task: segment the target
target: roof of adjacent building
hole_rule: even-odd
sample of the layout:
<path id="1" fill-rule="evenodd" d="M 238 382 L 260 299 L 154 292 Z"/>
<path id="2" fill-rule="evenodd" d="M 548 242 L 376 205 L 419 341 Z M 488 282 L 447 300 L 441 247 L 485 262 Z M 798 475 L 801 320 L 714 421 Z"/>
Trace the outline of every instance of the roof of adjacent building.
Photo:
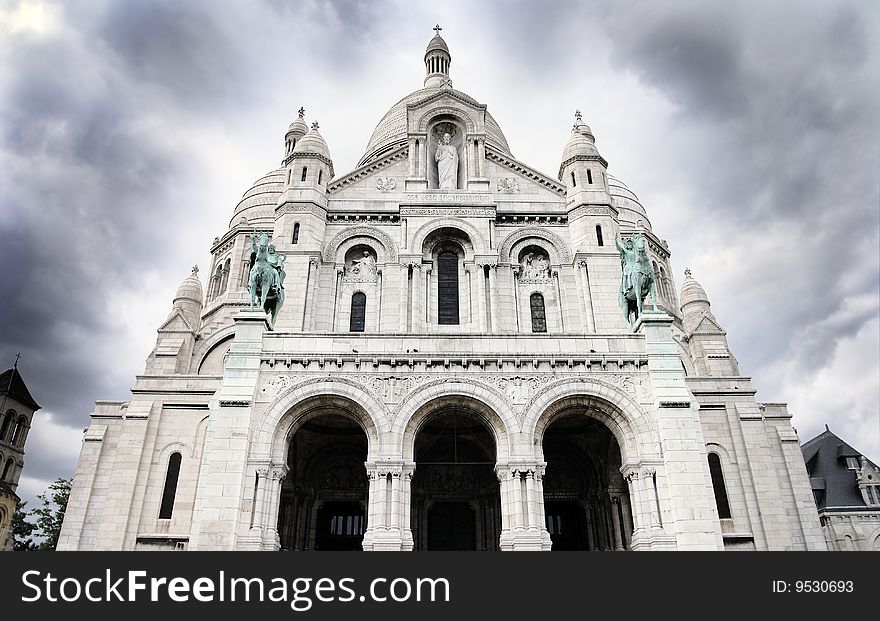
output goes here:
<path id="1" fill-rule="evenodd" d="M 41 408 L 32 397 L 17 367 L 13 367 L 0 374 L 0 394 L 5 394 L 22 404 L 33 409 L 35 411 Z"/>
<path id="2" fill-rule="evenodd" d="M 813 490 L 822 490 L 823 493 L 817 494 L 817 506 L 819 510 L 846 507 L 867 507 L 856 481 L 856 473 L 846 467 L 845 457 L 861 457 L 862 454 L 826 428 L 826 431 L 805 443 L 801 447 Z M 872 461 L 866 460 L 875 468 L 877 467 Z"/>

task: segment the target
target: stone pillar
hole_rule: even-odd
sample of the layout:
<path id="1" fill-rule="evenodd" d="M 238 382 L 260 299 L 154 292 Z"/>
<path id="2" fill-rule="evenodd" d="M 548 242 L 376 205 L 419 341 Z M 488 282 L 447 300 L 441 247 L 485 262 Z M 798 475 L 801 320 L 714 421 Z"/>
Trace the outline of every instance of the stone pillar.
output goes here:
<path id="1" fill-rule="evenodd" d="M 559 315 L 559 326 L 561 332 L 565 332 L 565 303 L 562 294 L 562 290 L 560 284 L 560 276 L 558 270 L 553 270 L 552 277 L 555 284 Z"/>
<path id="2" fill-rule="evenodd" d="M 476 284 L 476 291 L 475 289 L 477 303 L 478 321 L 480 331 L 484 333 L 489 331 L 488 330 L 486 303 L 486 295 L 485 291 L 486 287 L 485 278 L 486 280 L 485 267 L 481 264 L 477 264 Z"/>
<path id="3" fill-rule="evenodd" d="M 497 299 L 498 293 L 498 288 L 496 280 L 496 274 L 497 264 L 489 264 L 489 290 L 488 294 L 489 298 L 488 302 L 490 311 L 491 331 L 496 333 L 499 332 L 498 312 L 498 303 Z"/>
<path id="4" fill-rule="evenodd" d="M 425 325 L 428 326 L 431 324 L 432 310 L 431 306 L 432 304 L 431 296 L 432 284 L 431 280 L 432 268 L 430 265 L 426 265 L 424 270 L 425 274 L 424 280 L 425 284 L 424 309 L 423 318 Z"/>
<path id="5" fill-rule="evenodd" d="M 376 310 L 376 320 L 374 326 L 375 333 L 380 333 L 381 329 L 383 304 L 383 272 L 380 268 L 377 272 L 377 285 L 376 289 L 377 293 Z"/>
<path id="6" fill-rule="evenodd" d="M 706 456 L 705 442 L 698 414 L 698 406 L 685 383 L 684 371 L 678 351 L 678 346 L 672 336 L 672 317 L 664 312 L 646 309 L 636 322 L 634 331 L 644 335 L 653 404 L 662 459 L 656 461 L 659 500 L 668 510 L 663 514 L 669 517 L 658 530 L 664 531 L 666 540 L 661 541 L 658 534 L 652 534 L 653 547 L 672 547 L 685 550 L 723 550 L 723 543 Z"/>
<path id="7" fill-rule="evenodd" d="M 412 263 L 413 273 L 412 283 L 413 287 L 412 306 L 412 331 L 419 333 L 423 332 L 423 319 L 424 313 L 423 309 L 422 296 L 424 285 L 423 272 L 421 263 Z"/>
<path id="8" fill-rule="evenodd" d="M 364 536 L 363 549 L 367 551 L 392 551 L 411 550 L 413 546 L 412 534 L 409 522 L 410 517 L 411 480 L 414 470 L 414 464 L 399 462 L 366 463 L 370 485 L 370 492 L 368 526 Z"/>
<path id="9" fill-rule="evenodd" d="M 501 550 L 550 550 L 551 542 L 544 523 L 542 478 L 546 463 L 536 463 L 496 466 L 496 471 L 501 485 L 502 529 L 500 544 Z"/>
<path id="10" fill-rule="evenodd" d="M 406 264 L 400 266 L 400 311 L 399 332 L 404 333 L 409 331 L 407 307 L 409 308 L 410 299 L 409 298 L 409 266 Z"/>
<path id="11" fill-rule="evenodd" d="M 622 513 L 621 508 L 621 499 L 618 495 L 614 494 L 611 497 L 611 517 L 615 541 L 614 549 L 620 551 L 625 549 L 625 542 L 623 536 L 623 532 L 624 528 L 620 521 Z"/>
<path id="12" fill-rule="evenodd" d="M 267 479 L 269 471 L 268 466 L 258 466 L 256 470 L 256 488 L 254 496 L 254 505 L 252 509 L 252 516 L 250 530 L 254 537 L 262 539 L 262 532 L 264 521 L 264 507 L 266 496 Z"/>
<path id="13" fill-rule="evenodd" d="M 283 464 L 272 464 L 269 468 L 266 489 L 267 498 L 264 502 L 264 517 L 262 544 L 262 550 L 280 550 L 280 538 L 277 527 L 282 483 L 288 472 L 287 466 Z"/>
<path id="14" fill-rule="evenodd" d="M 579 268 L 577 272 L 579 285 L 581 290 L 582 310 L 584 318 L 584 324 L 587 333 L 596 333 L 595 320 L 593 314 L 593 310 L 592 295 L 590 289 L 588 270 L 588 265 L 586 261 L 579 261 Z"/>
<path id="15" fill-rule="evenodd" d="M 210 423 L 207 428 L 199 473 L 200 481 L 195 499 L 189 549 L 200 550 L 237 550 L 242 503 L 253 498 L 252 478 L 246 477 L 248 457 L 248 436 L 241 430 L 247 430 L 251 425 L 252 404 L 260 372 L 260 359 L 263 335 L 268 329 L 266 312 L 245 310 L 235 315 L 235 333 L 231 344 L 222 382 L 210 404 Z"/>
<path id="16" fill-rule="evenodd" d="M 521 328 L 520 326 L 519 293 L 519 277 L 522 267 L 518 265 L 511 268 L 512 280 L 512 290 L 514 306 L 515 324 L 515 328 L 516 332 L 520 332 Z"/>

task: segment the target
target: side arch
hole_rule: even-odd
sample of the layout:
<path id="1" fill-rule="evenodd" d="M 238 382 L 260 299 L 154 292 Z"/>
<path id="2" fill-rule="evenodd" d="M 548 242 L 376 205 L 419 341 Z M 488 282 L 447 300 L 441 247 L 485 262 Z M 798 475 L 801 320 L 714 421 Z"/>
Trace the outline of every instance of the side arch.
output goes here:
<path id="1" fill-rule="evenodd" d="M 363 226 L 348 228 L 338 234 L 328 243 L 323 252 L 323 262 L 328 263 L 335 263 L 344 243 L 347 247 L 358 243 L 353 238 L 370 238 L 379 245 L 377 251 L 381 250 L 380 257 L 377 262 L 381 263 L 396 262 L 398 258 L 397 246 L 389 235 L 376 227 Z"/>
<path id="2" fill-rule="evenodd" d="M 544 240 L 552 246 L 556 253 L 558 260 L 553 262 L 560 264 L 571 264 L 573 260 L 571 252 L 564 240 L 556 234 L 550 231 L 539 228 L 524 228 L 516 231 L 507 236 L 503 241 L 500 247 L 499 254 L 499 261 L 502 263 L 515 263 L 516 259 L 513 256 L 514 245 L 518 242 L 532 238 L 536 238 Z"/>
<path id="3" fill-rule="evenodd" d="M 537 457 L 543 460 L 543 437 L 547 427 L 556 419 L 574 408 L 582 409 L 586 415 L 599 421 L 607 426 L 619 444 L 623 463 L 636 462 L 644 458 L 657 458 L 653 433 L 646 416 L 633 398 L 626 392 L 601 380 L 589 378 L 564 379 L 550 384 L 526 406 L 522 430 L 531 439 Z"/>
<path id="4" fill-rule="evenodd" d="M 276 398 L 270 405 L 254 436 L 249 458 L 270 460 L 275 463 L 286 463 L 286 451 L 290 438 L 303 423 L 330 408 L 349 417 L 360 425 L 366 433 L 368 442 L 368 459 L 374 459 L 381 451 L 381 439 L 388 430 L 388 422 L 391 418 L 385 405 L 358 383 L 344 378 L 321 377 L 297 383 Z"/>

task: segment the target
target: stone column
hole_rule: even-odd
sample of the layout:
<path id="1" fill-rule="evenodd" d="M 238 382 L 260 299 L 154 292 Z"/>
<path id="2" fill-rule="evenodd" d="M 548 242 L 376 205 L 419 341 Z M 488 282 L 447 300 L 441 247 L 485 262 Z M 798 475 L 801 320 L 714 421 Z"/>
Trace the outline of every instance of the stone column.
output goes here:
<path id="1" fill-rule="evenodd" d="M 662 529 L 657 501 L 658 496 L 655 485 L 656 468 L 646 467 L 642 469 L 640 480 L 642 481 L 645 503 L 647 507 L 652 529 Z"/>
<path id="2" fill-rule="evenodd" d="M 424 312 L 422 306 L 422 293 L 424 288 L 422 264 L 418 263 L 413 263 L 413 280 L 412 319 L 412 332 L 422 333 L 423 319 Z"/>
<path id="3" fill-rule="evenodd" d="M 477 160 L 478 158 L 477 167 L 480 179 L 485 177 L 485 173 L 484 169 L 485 165 L 485 142 L 483 139 L 479 139 L 478 141 Z"/>
<path id="4" fill-rule="evenodd" d="M 278 550 L 280 546 L 280 537 L 277 529 L 281 489 L 283 481 L 287 474 L 288 468 L 283 464 L 272 464 L 269 469 L 266 490 L 268 497 L 264 504 L 265 510 L 264 514 L 265 518 L 263 532 L 262 549 L 267 550 Z"/>
<path id="5" fill-rule="evenodd" d="M 335 269 L 335 275 L 336 275 L 334 288 L 333 303 L 333 308 L 331 324 L 331 331 L 338 331 L 337 321 L 338 309 L 340 304 L 339 295 L 340 286 L 344 273 L 344 267 L 337 266 Z"/>
<path id="6" fill-rule="evenodd" d="M 616 494 L 611 495 L 611 508 L 612 516 L 611 516 L 615 541 L 615 547 L 614 549 L 619 551 L 625 549 L 625 542 L 623 538 L 623 527 L 620 521 L 622 513 L 621 508 L 621 498 Z"/>
<path id="7" fill-rule="evenodd" d="M 409 264 L 402 264 L 400 267 L 400 311 L 399 332 L 404 333 L 409 331 L 407 307 L 408 309 L 410 302 L 409 293 Z"/>
<path id="8" fill-rule="evenodd" d="M 644 529 L 643 523 L 644 519 L 641 514 L 641 506 L 639 501 L 638 486 L 638 473 L 634 470 L 627 473 L 624 477 L 628 488 L 634 526 L 633 533 L 633 541 L 637 538 Z"/>
<path id="9" fill-rule="evenodd" d="M 552 275 L 555 284 L 559 314 L 559 324 L 561 332 L 565 332 L 565 323 L 564 314 L 565 316 L 564 300 L 562 296 L 562 290 L 560 284 L 559 270 L 553 270 Z"/>
<path id="10" fill-rule="evenodd" d="M 480 331 L 484 333 L 489 331 L 488 329 L 486 303 L 486 283 L 485 266 L 482 264 L 477 264 L 476 290 L 476 294 L 479 324 Z"/>
<path id="11" fill-rule="evenodd" d="M 522 268 L 518 265 L 511 267 L 514 305 L 515 325 L 516 332 L 520 332 L 520 326 L 519 293 L 519 276 Z"/>
<path id="12" fill-rule="evenodd" d="M 376 333 L 381 333 L 383 293 L 383 272 L 380 268 L 377 272 L 377 285 L 376 289 L 377 293 L 377 299 L 376 303 L 377 307 L 376 315 L 375 328 L 374 327 Z"/>
<path id="13" fill-rule="evenodd" d="M 425 274 L 425 290 L 424 305 L 425 309 L 423 314 L 423 318 L 426 326 L 431 325 L 432 310 L 431 306 L 432 302 L 431 297 L 432 283 L 431 281 L 432 269 L 431 265 L 426 265 L 424 270 Z"/>
<path id="14" fill-rule="evenodd" d="M 252 516 L 250 530 L 252 534 L 262 539 L 262 533 L 264 521 L 264 515 L 265 511 L 264 507 L 266 496 L 267 479 L 269 472 L 268 466 L 261 466 L 256 469 L 256 489 L 254 497 L 254 505 L 252 511 Z"/>
<path id="15" fill-rule="evenodd" d="M 497 299 L 498 293 L 498 288 L 496 280 L 496 276 L 497 264 L 489 264 L 489 298 L 488 302 L 490 311 L 490 315 L 491 331 L 495 333 L 499 332 L 498 313 L 498 303 Z"/>
<path id="16" fill-rule="evenodd" d="M 593 305 L 589 282 L 588 265 L 586 261 L 579 261 L 578 278 L 581 290 L 582 310 L 584 317 L 584 324 L 586 328 L 586 332 L 591 334 L 596 332 L 595 322 L 593 314 Z"/>

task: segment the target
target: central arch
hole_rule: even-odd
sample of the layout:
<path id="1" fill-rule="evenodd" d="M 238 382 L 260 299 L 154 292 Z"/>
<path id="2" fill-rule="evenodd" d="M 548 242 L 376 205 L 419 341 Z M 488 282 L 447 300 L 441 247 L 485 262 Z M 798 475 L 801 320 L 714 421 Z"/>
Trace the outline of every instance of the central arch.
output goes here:
<path id="1" fill-rule="evenodd" d="M 419 419 L 412 433 L 412 447 L 415 464 L 411 493 L 411 527 L 415 550 L 468 550 L 493 551 L 498 549 L 502 526 L 499 482 L 495 473 L 497 458 L 496 437 L 488 422 L 493 416 L 487 413 L 485 404 L 473 398 L 444 396 L 437 398 L 424 405 L 418 413 Z"/>

